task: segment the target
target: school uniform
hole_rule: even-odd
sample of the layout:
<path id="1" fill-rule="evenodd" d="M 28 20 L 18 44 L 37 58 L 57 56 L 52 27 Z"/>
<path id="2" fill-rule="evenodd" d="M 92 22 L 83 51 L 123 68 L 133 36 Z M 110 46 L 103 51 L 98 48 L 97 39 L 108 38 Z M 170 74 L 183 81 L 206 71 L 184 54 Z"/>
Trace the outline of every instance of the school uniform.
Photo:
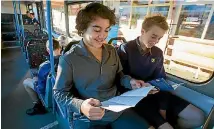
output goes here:
<path id="1" fill-rule="evenodd" d="M 124 74 L 130 75 L 132 77 L 141 80 L 145 81 L 145 82 L 160 78 L 166 78 L 165 69 L 164 71 L 163 62 L 163 53 L 161 49 L 155 46 L 149 49 L 145 49 L 143 50 L 138 37 L 134 40 L 130 41 L 126 44 L 122 44 L 117 51 L 120 58 L 123 69 Z M 166 110 L 167 110 L 167 121 L 171 122 L 170 123 L 170 124 L 175 125 L 176 123 L 177 117 L 180 112 L 189 104 L 188 102 L 168 92 L 166 92 L 160 91 L 160 92 L 153 95 L 149 95 L 139 102 L 136 106 L 136 111 L 140 113 L 148 122 L 156 127 L 157 127 L 166 122 L 159 113 L 159 109 Z"/>

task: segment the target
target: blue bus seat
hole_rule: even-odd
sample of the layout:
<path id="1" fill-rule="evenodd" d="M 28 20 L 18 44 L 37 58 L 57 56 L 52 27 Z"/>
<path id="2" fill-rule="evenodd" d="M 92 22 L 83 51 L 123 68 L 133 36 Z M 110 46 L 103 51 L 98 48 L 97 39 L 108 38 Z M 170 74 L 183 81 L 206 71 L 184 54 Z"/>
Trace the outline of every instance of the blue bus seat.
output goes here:
<path id="1" fill-rule="evenodd" d="M 55 112 L 54 113 L 56 114 L 57 120 L 58 120 L 60 124 L 59 123 L 60 129 L 73 129 L 69 121 L 69 118 L 67 117 L 69 112 L 68 111 L 66 108 L 67 107 L 60 104 L 54 99 L 54 102 L 56 106 L 55 107 Z"/>
<path id="2" fill-rule="evenodd" d="M 45 94 L 38 94 L 40 99 L 45 107 L 48 108 L 52 108 L 52 96 L 53 98 L 52 93 L 52 84 L 51 79 L 51 75 L 50 73 L 47 77 L 46 83 Z"/>
<path id="3" fill-rule="evenodd" d="M 72 45 L 77 44 L 81 41 L 71 41 L 65 48 L 63 51 L 63 55 L 64 54 L 71 49 Z"/>
<path id="4" fill-rule="evenodd" d="M 109 44 L 111 44 L 116 48 L 120 47 L 119 46 L 116 42 L 116 44 L 112 42 L 115 41 L 122 41 L 122 43 L 127 43 L 126 39 L 123 37 L 114 37 L 116 38 L 111 38 L 108 43 Z"/>
<path id="5" fill-rule="evenodd" d="M 46 90 L 44 98 L 45 107 L 50 108 L 51 108 L 53 104 L 52 103 L 53 99 L 52 101 L 53 97 L 53 93 L 52 95 L 53 91 L 52 93 L 53 86 L 52 88 L 51 74 L 50 73 L 47 77 L 46 84 Z"/>

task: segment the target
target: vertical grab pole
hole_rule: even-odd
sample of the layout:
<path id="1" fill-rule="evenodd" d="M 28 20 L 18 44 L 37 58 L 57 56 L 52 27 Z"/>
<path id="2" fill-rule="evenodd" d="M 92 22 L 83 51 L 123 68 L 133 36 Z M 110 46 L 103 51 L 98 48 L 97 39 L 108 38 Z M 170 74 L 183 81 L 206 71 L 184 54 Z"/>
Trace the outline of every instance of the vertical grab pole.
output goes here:
<path id="1" fill-rule="evenodd" d="M 50 53 L 51 70 L 51 73 L 52 77 L 51 75 L 52 89 L 55 82 L 55 77 L 54 64 L 53 49 L 53 42 L 52 37 L 51 18 L 51 1 L 49 1 L 47 0 L 46 3 L 47 9 L 47 13 L 46 11 L 47 15 L 46 14 L 47 18 L 46 16 L 47 21 L 46 26 L 48 30 L 49 47 Z M 55 106 L 56 104 L 52 93 L 53 112 L 54 114 L 55 112 Z"/>
<path id="2" fill-rule="evenodd" d="M 46 17 L 47 21 L 47 25 L 48 33 L 49 45 L 50 55 L 51 67 L 51 71 L 52 75 L 54 78 L 55 79 L 54 63 L 53 50 L 53 43 L 52 36 L 51 21 L 50 17 L 51 13 L 50 15 L 51 10 L 50 12 L 51 1 L 46 1 L 47 9 L 47 19 Z"/>
<path id="3" fill-rule="evenodd" d="M 21 26 L 22 38 L 22 42 L 23 48 L 24 46 L 24 42 L 25 38 L 24 31 L 23 20 L 21 10 L 21 6 L 20 8 L 21 4 L 20 6 L 20 0 L 18 1 L 19 3 L 19 12 L 20 16 Z M 22 49 L 25 50 L 24 48 Z"/>
<path id="4" fill-rule="evenodd" d="M 19 23 L 16 10 L 16 5 L 15 1 L 13 1 L 14 13 L 16 26 L 16 34 L 18 37 L 20 42 L 19 28 Z M 21 44 L 21 46 L 22 46 L 22 45 Z"/>

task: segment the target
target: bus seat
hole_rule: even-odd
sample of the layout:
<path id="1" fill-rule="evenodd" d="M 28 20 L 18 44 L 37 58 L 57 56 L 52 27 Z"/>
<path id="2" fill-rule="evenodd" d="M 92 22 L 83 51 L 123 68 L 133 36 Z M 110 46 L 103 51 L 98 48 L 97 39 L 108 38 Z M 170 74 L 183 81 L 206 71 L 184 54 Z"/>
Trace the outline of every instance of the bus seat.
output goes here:
<path id="1" fill-rule="evenodd" d="M 44 98 L 45 107 L 49 108 L 52 107 L 52 97 L 53 99 L 52 94 L 52 87 L 51 74 L 49 74 L 46 81 L 46 90 Z"/>
<path id="2" fill-rule="evenodd" d="M 26 35 L 24 41 L 24 50 L 26 53 L 26 47 L 29 41 L 33 39 L 37 39 L 36 38 L 33 34 L 31 35 Z"/>
<path id="3" fill-rule="evenodd" d="M 25 37 L 30 36 L 34 35 L 33 34 L 33 33 L 26 29 L 24 29 L 24 35 Z"/>
<path id="4" fill-rule="evenodd" d="M 46 82 L 45 94 L 39 94 L 39 98 L 40 98 L 43 104 L 46 108 L 51 108 L 52 106 L 52 84 L 51 79 L 51 75 L 50 73 L 47 77 Z"/>
<path id="5" fill-rule="evenodd" d="M 26 25 L 25 23 L 24 28 L 28 30 L 32 33 L 34 33 L 34 30 L 40 28 L 37 26 L 29 24 L 31 25 Z"/>
<path id="6" fill-rule="evenodd" d="M 27 51 L 28 63 L 31 69 L 32 68 L 38 68 L 40 64 L 47 60 L 47 56 L 46 47 L 45 43 L 40 40 L 36 39 L 31 40 L 29 43 L 28 41 L 27 47 Z"/>
<path id="7" fill-rule="evenodd" d="M 48 36 L 47 32 L 44 31 L 39 29 L 35 29 L 34 31 L 34 35 L 37 37 L 41 37 L 44 36 L 48 37 Z"/>
<path id="8" fill-rule="evenodd" d="M 77 44 L 81 41 L 71 41 L 65 48 L 63 52 L 63 54 L 64 54 L 71 49 L 72 45 Z"/>
<path id="9" fill-rule="evenodd" d="M 114 37 L 116 38 L 111 38 L 108 43 L 109 44 L 111 44 L 116 48 L 117 48 L 121 45 L 119 44 L 126 43 L 127 43 L 126 39 L 123 37 Z M 112 44 L 113 40 L 114 42 L 116 40 L 121 41 L 123 42 L 118 43 L 117 41 L 117 44 Z"/>

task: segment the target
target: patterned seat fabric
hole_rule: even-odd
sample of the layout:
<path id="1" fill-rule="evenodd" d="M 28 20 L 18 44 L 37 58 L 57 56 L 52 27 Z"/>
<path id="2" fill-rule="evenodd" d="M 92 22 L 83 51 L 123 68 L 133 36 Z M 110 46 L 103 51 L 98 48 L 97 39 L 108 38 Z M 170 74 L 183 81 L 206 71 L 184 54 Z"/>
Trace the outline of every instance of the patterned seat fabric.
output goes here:
<path id="1" fill-rule="evenodd" d="M 47 60 L 48 54 L 46 50 L 46 46 L 44 42 L 42 40 L 35 39 L 31 40 L 29 43 L 28 41 L 27 48 L 28 63 L 31 69 L 32 68 L 39 68 L 39 65 L 45 61 Z"/>
<path id="2" fill-rule="evenodd" d="M 24 29 L 24 35 L 25 37 L 30 36 L 34 35 L 33 34 L 33 33 L 26 29 Z"/>
<path id="3" fill-rule="evenodd" d="M 33 39 L 35 39 L 37 38 L 33 35 L 27 35 L 26 37 L 25 35 L 24 45 L 25 51 L 26 49 L 26 47 L 29 41 Z"/>
<path id="4" fill-rule="evenodd" d="M 35 29 L 34 32 L 34 36 L 42 38 L 43 36 L 48 37 L 48 36 L 47 32 L 44 31 L 39 29 Z"/>

